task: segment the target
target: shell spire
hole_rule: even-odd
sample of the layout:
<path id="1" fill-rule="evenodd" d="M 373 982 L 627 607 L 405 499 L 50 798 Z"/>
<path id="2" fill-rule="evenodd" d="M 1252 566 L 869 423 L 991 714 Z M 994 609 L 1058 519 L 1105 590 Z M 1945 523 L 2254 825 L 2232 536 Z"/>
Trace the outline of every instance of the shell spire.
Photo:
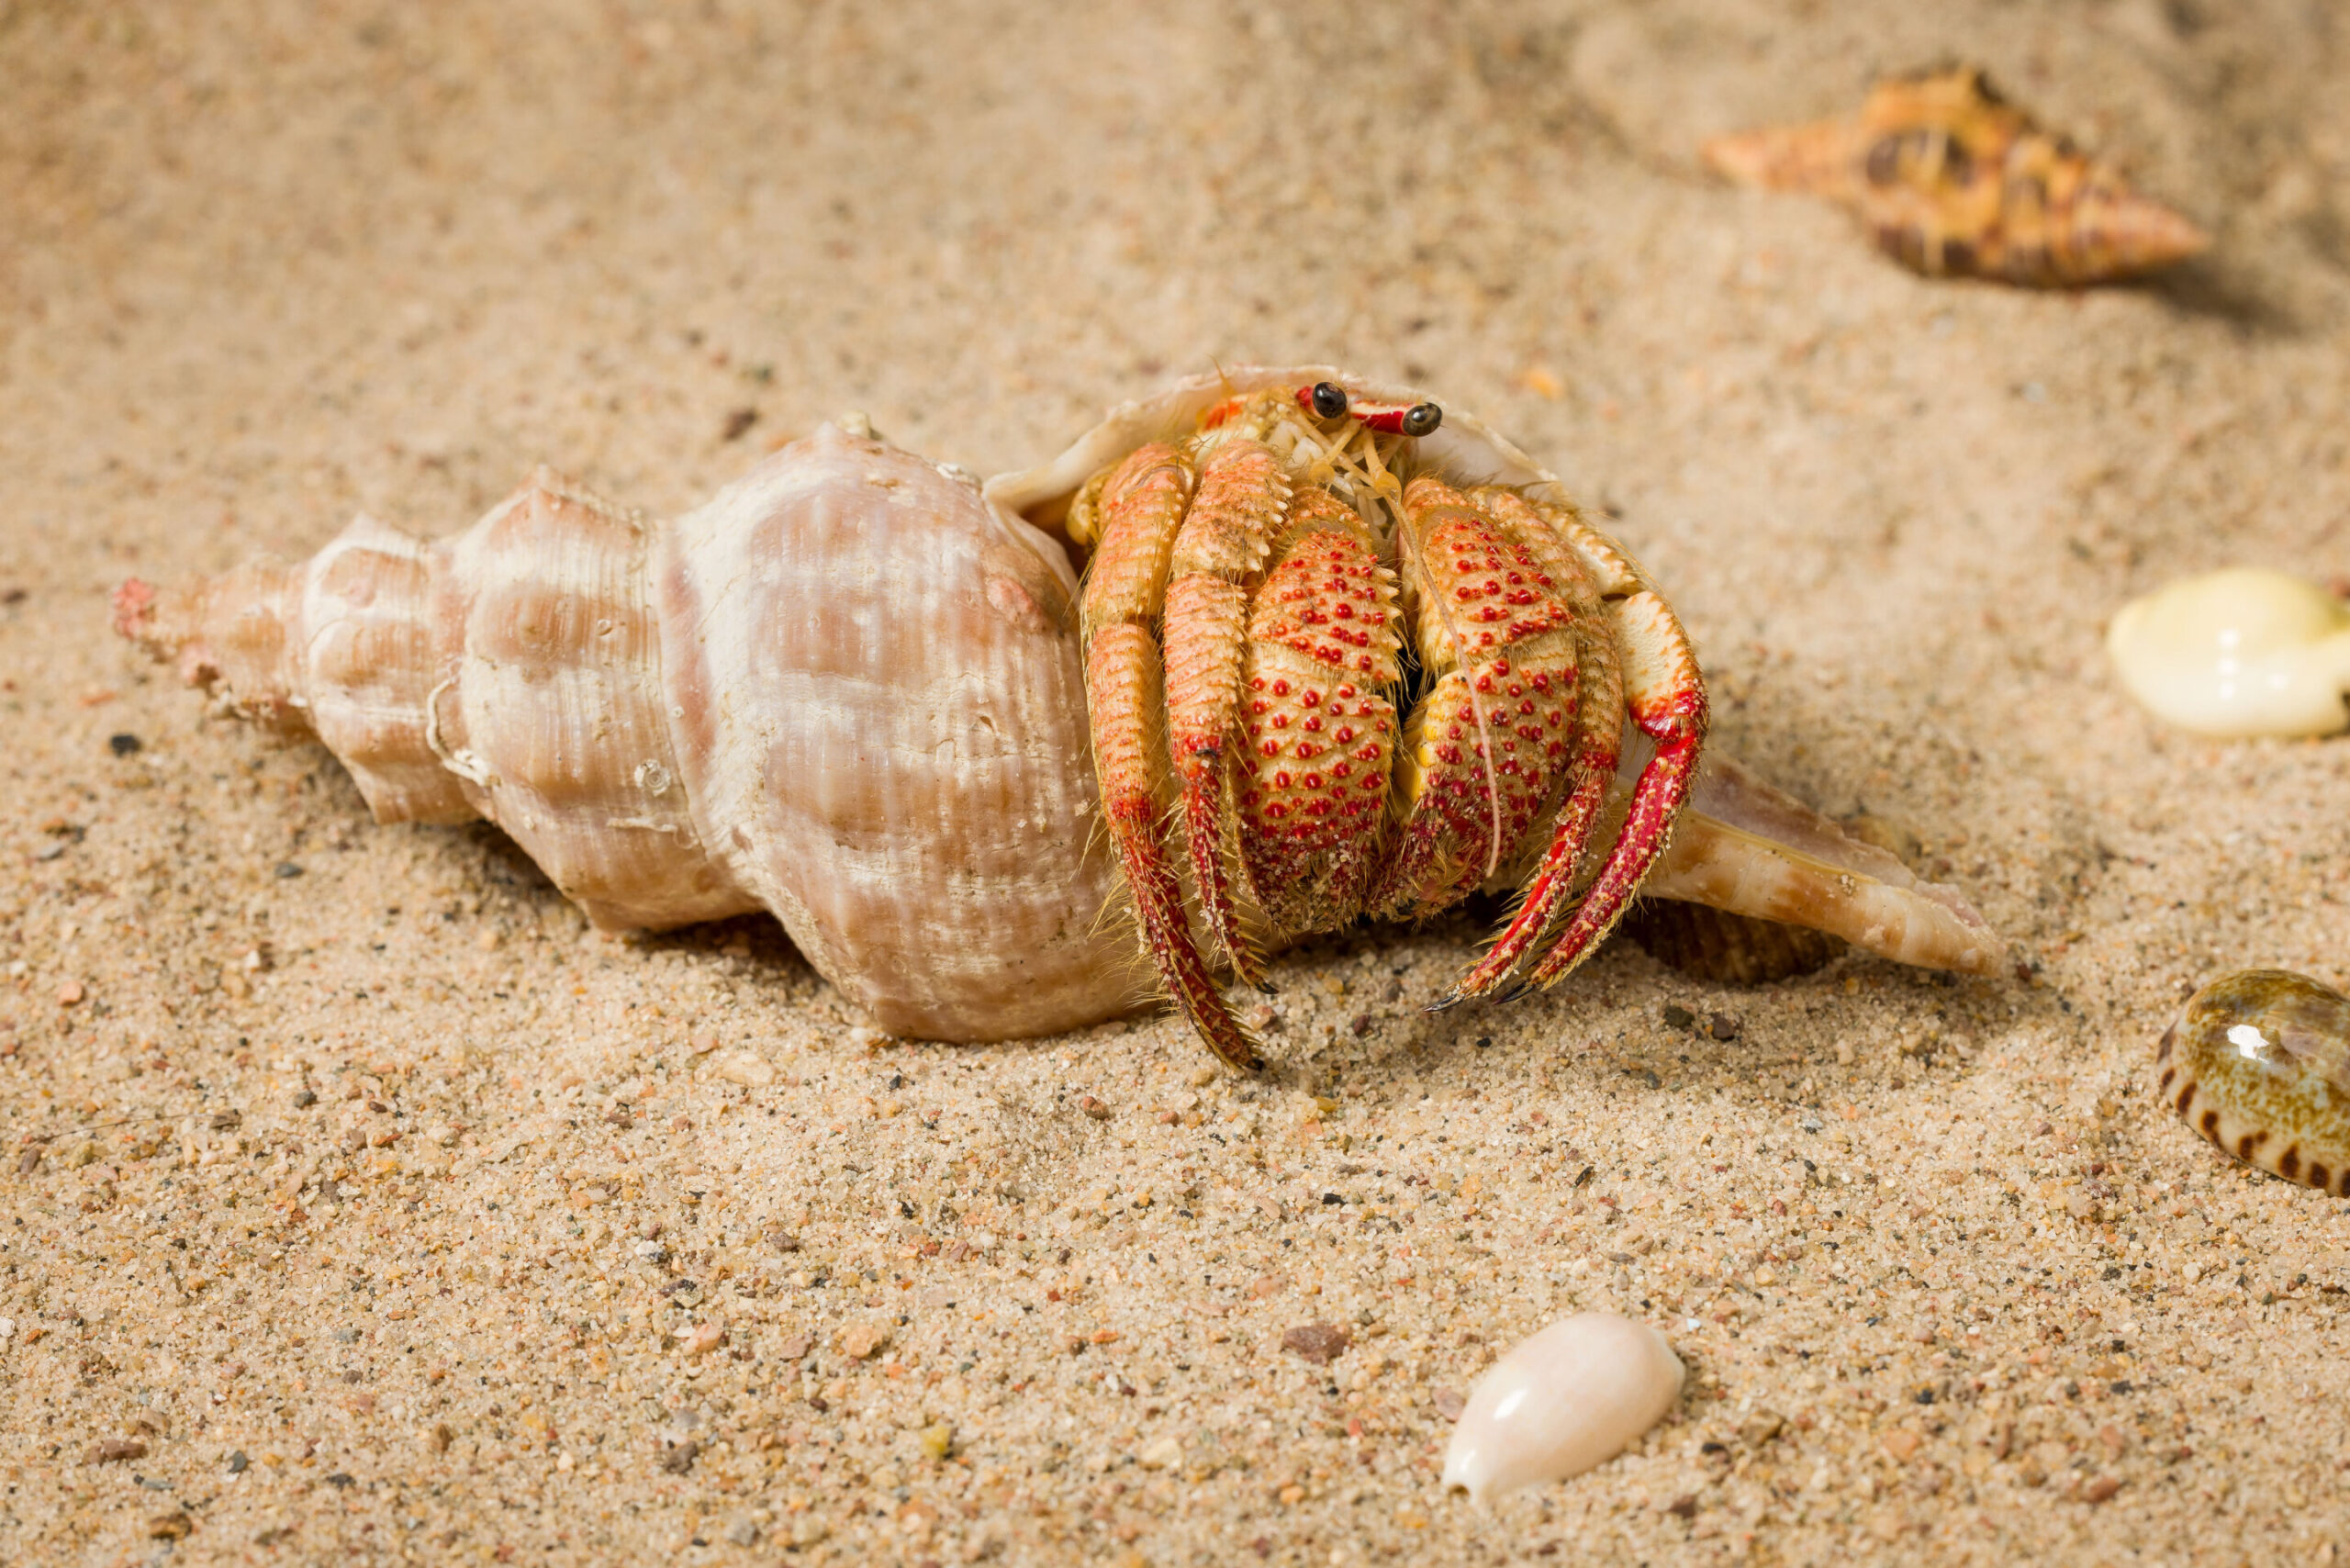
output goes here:
<path id="1" fill-rule="evenodd" d="M 2112 166 L 2082 151 L 1998 95 L 1979 67 L 1955 66 L 1882 82 L 1852 118 L 1742 132 L 1711 140 L 1702 152 L 1714 170 L 1740 183 L 1822 196 L 1857 213 L 1882 251 L 1924 276 L 1976 276 L 2031 286 L 2073 286 L 2137 276 L 2192 257 L 2208 248 L 2210 238 L 2191 220 L 2133 189 Z"/>
<path id="2" fill-rule="evenodd" d="M 1781 127 L 1768 127 L 1716 137 L 1703 145 L 1703 156 L 1716 172 L 1735 182 L 1767 190 L 1804 192 L 1846 202 L 1853 198 L 1858 183 L 1852 121 L 1839 119 Z"/>

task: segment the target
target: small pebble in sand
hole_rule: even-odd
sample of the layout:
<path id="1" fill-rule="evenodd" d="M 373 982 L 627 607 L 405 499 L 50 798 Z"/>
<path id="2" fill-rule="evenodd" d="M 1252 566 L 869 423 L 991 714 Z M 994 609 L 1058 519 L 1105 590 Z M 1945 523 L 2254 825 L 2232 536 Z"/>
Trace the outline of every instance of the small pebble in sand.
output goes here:
<path id="1" fill-rule="evenodd" d="M 2343 694 L 2350 686 L 2350 607 L 2318 585 L 2277 571 L 2239 566 L 2176 582 L 2125 606 L 2113 619 L 2107 638 L 2107 649 L 2125 689 L 2157 717 L 2180 728 L 2219 737 L 2330 734 L 2350 725 Z"/>
<path id="2" fill-rule="evenodd" d="M 856 1360 L 868 1359 L 878 1351 L 890 1337 L 888 1330 L 871 1323 L 859 1322 L 850 1324 L 840 1332 L 836 1342 L 841 1353 Z"/>
<path id="3" fill-rule="evenodd" d="M 1449 1446 L 1442 1481 L 1483 1502 L 1528 1485 L 1572 1477 L 1597 1465 L 1631 1444 L 1664 1416 L 1678 1397 L 1684 1375 L 1683 1365 L 1661 1334 L 1646 1325 L 1608 1314 L 1584 1313 L 1554 1323 L 1514 1348 L 1492 1367 L 1472 1390 Z"/>
<path id="4" fill-rule="evenodd" d="M 1350 1342 L 1350 1336 L 1344 1327 L 1326 1323 L 1318 1323 L 1290 1328 L 1283 1336 L 1281 1348 L 1299 1355 L 1315 1365 L 1326 1366 L 1345 1351 Z"/>
<path id="5" fill-rule="evenodd" d="M 772 1084 L 776 1077 L 775 1068 L 755 1050 L 735 1049 L 720 1053 L 711 1058 L 706 1073 L 745 1087 L 757 1088 Z"/>
<path id="6" fill-rule="evenodd" d="M 705 1322 L 692 1326 L 681 1338 L 682 1347 L 688 1357 L 699 1357 L 718 1349 L 726 1339 L 725 1330 L 715 1323 Z"/>
<path id="7" fill-rule="evenodd" d="M 2197 991 L 2158 1047 L 2156 1092 L 2176 1114 L 2228 1154 L 2276 1175 L 2350 1196 L 2350 999 L 2306 977 L 2281 970 L 2248 969 L 2225 975 Z"/>
<path id="8" fill-rule="evenodd" d="M 162 1540 L 176 1540 L 184 1539 L 191 1533 L 193 1527 L 191 1517 L 183 1510 L 153 1516 L 148 1522 L 147 1534 L 151 1539 Z"/>

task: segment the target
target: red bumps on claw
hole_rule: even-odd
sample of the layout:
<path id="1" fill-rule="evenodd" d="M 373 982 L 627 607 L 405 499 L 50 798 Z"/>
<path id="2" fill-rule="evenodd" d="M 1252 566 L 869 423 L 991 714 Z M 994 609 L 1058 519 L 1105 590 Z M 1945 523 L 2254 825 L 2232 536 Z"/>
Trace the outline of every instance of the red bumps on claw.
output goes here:
<path id="1" fill-rule="evenodd" d="M 1249 627 L 1244 671 L 1246 767 L 1239 796 L 1242 841 L 1252 884 L 1272 923 L 1284 931 L 1335 928 L 1359 914 L 1384 813 L 1395 732 L 1395 710 L 1383 692 L 1398 679 L 1391 585 L 1357 519 L 1321 490 L 1306 490 L 1291 515 L 1289 539 L 1259 595 Z"/>
<path id="2" fill-rule="evenodd" d="M 1397 915 L 1444 907 L 1528 851 L 1529 835 L 1546 830 L 1571 758 L 1578 690 L 1573 612 L 1533 551 L 1509 541 L 1450 487 L 1423 476 L 1406 486 L 1401 545 L 1421 662 L 1435 684 L 1408 721 L 1397 799 L 1404 815 L 1402 840 L 1371 896 L 1374 909 Z"/>
<path id="3" fill-rule="evenodd" d="M 1883 82 L 1852 119 L 1757 130 L 1715 139 L 1703 149 L 1708 163 L 1729 178 L 1772 189 L 1804 191 L 1837 201 L 1860 216 L 1882 251 L 1925 276 L 1970 275 L 2035 286 L 2072 286 L 2134 276 L 2175 263 L 2206 250 L 2210 238 L 2189 220 L 2134 191 L 2111 167 L 2087 155 L 1996 95 L 1979 67 L 1959 66 Z"/>
<path id="4" fill-rule="evenodd" d="M 1561 531 L 1571 526 L 1558 510 L 1539 507 L 1513 492 L 1488 487 L 1472 493 L 1471 502 L 1510 539 L 1535 554 L 1560 587 L 1576 622 L 1578 699 L 1565 800 L 1557 812 L 1550 842 L 1510 924 L 1448 1000 L 1487 991 L 1505 980 L 1530 953 L 1545 949 L 1575 890 L 1575 879 L 1617 772 L 1624 707 L 1624 679 L 1617 647 L 1593 572 Z"/>

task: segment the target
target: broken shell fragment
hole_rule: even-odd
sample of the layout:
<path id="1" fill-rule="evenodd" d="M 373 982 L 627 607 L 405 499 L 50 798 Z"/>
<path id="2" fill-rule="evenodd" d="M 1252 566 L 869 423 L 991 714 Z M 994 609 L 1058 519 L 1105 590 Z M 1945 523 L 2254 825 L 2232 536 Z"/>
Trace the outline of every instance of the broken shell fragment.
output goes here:
<path id="1" fill-rule="evenodd" d="M 2246 969 L 2226 975 L 2199 990 L 2158 1047 L 2156 1092 L 2175 1113 L 2225 1152 L 2264 1170 L 2329 1192 L 2350 1195 L 2350 998 L 2303 976 L 2277 969 Z"/>
<path id="2" fill-rule="evenodd" d="M 2147 710 L 2169 723 L 2201 734 L 2228 737 L 2317 735 L 2338 732 L 2350 723 L 2343 695 L 2350 687 L 2350 608 L 2322 587 L 2283 572 L 2237 566 L 2175 582 L 2124 607 L 2114 618 L 2107 638 L 2108 652 L 2127 691 Z"/>
<path id="3" fill-rule="evenodd" d="M 1583 1313 L 1556 1322 L 1515 1347 L 1489 1370 L 1472 1393 L 1449 1445 L 1443 1480 L 1447 1488 L 1464 1488 L 1476 1502 L 1487 1501 L 1522 1487 L 1572 1477 L 1597 1466 L 1635 1441 L 1668 1412 L 1679 1395 L 1684 1374 L 1683 1364 L 1659 1332 L 1646 1325 L 1609 1314 Z"/>

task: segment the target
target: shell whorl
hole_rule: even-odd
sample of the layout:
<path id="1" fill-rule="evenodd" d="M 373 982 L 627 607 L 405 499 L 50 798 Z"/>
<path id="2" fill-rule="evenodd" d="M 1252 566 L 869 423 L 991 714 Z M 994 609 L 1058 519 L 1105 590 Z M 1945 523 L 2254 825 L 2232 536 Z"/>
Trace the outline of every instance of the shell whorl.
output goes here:
<path id="1" fill-rule="evenodd" d="M 1054 544 L 984 502 L 973 482 L 881 442 L 829 426 L 776 454 L 692 513 L 653 526 L 543 470 L 462 535 L 427 544 L 363 517 L 300 566 L 263 561 L 176 591 L 129 583 L 117 596 L 117 625 L 248 714 L 320 740 L 349 767 L 378 821 L 497 823 L 599 927 L 660 929 L 768 908 L 817 969 L 891 1030 L 945 1039 L 996 1038 L 1067 1029 L 1115 1014 L 1132 1001 L 1122 946 L 1100 929 L 1113 884 L 1096 845 L 1091 771 L 1068 766 L 1086 746 L 1081 673 L 1064 623 L 1074 578 Z"/>

